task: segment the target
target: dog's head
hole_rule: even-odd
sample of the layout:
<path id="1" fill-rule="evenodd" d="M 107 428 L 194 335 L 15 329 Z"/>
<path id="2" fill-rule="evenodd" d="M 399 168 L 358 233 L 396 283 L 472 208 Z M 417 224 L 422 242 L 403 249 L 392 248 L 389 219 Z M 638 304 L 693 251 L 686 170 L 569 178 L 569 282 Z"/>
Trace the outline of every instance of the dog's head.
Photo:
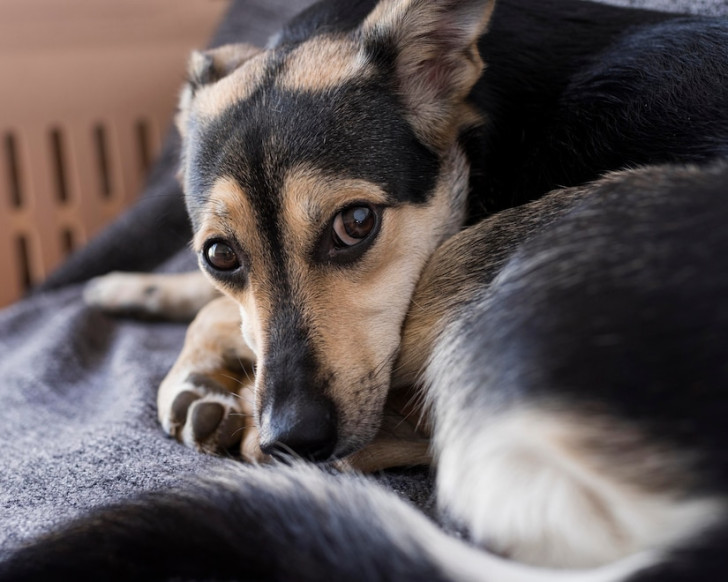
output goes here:
<path id="1" fill-rule="evenodd" d="M 458 142 L 459 133 L 479 120 L 466 99 L 483 66 L 476 47 L 492 10 L 492 0 L 382 0 L 360 24 L 343 30 L 321 24 L 310 37 L 284 35 L 265 52 L 243 44 L 192 55 L 189 84 L 182 96 L 178 123 L 183 139 L 182 178 L 201 266 L 215 284 L 240 304 L 244 336 L 257 355 L 256 404 L 262 447 L 266 452 L 279 445 L 316 460 L 348 454 L 367 443 L 376 434 L 400 340 L 401 327 L 420 271 L 435 248 L 461 226 L 468 183 L 468 164 Z"/>

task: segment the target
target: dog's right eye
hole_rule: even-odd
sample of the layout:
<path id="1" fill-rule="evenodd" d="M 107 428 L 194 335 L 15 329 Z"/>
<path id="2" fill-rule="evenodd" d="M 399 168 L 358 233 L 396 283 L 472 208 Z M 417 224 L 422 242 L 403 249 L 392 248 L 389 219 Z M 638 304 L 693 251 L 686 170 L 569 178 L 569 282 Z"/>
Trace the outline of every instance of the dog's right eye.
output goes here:
<path id="1" fill-rule="evenodd" d="M 232 271 L 240 267 L 240 261 L 236 253 L 231 246 L 223 241 L 218 240 L 214 240 L 207 243 L 203 250 L 203 256 L 208 265 L 215 270 L 220 271 Z"/>

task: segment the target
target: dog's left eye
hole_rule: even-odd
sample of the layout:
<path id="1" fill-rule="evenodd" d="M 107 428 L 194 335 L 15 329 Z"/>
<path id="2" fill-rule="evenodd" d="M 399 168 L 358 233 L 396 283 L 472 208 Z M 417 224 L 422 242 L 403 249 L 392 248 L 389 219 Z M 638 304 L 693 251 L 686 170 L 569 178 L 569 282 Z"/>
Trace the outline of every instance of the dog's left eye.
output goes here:
<path id="1" fill-rule="evenodd" d="M 374 210 L 368 206 L 353 206 L 339 212 L 334 219 L 332 227 L 336 246 L 340 248 L 351 247 L 361 242 L 369 236 L 375 228 L 377 222 L 377 218 Z"/>
<path id="2" fill-rule="evenodd" d="M 383 207 L 373 205 L 363 202 L 359 202 L 344 208 L 335 214 L 332 220 L 324 230 L 316 247 L 315 258 L 323 263 L 343 265 L 353 263 L 358 259 L 371 247 L 381 227 Z"/>

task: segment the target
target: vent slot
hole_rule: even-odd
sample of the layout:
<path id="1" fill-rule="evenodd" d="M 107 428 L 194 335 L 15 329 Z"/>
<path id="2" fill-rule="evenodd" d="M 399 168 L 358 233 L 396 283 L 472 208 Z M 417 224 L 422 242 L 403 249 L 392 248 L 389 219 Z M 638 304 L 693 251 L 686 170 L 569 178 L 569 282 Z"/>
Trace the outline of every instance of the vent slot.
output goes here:
<path id="1" fill-rule="evenodd" d="M 29 244 L 27 238 L 21 235 L 16 238 L 16 251 L 18 271 L 19 280 L 24 291 L 28 291 L 32 285 L 32 274 L 30 260 Z"/>
<path id="2" fill-rule="evenodd" d="M 139 164 L 141 175 L 146 176 L 152 161 L 152 149 L 149 123 L 144 118 L 137 121 L 135 129 L 137 143 L 137 147 L 139 155 Z"/>
<path id="3" fill-rule="evenodd" d="M 14 133 L 6 133 L 4 137 L 4 149 L 8 180 L 8 188 L 10 203 L 13 208 L 21 208 L 24 204 L 24 200 L 22 192 L 21 175 L 19 164 L 19 159 L 16 139 Z"/>
<path id="4" fill-rule="evenodd" d="M 66 204 L 69 199 L 69 193 L 67 179 L 67 163 L 64 140 L 60 128 L 53 128 L 50 132 L 51 158 L 54 172 L 54 180 L 56 187 L 56 193 L 58 201 L 62 204 Z"/>
<path id="5" fill-rule="evenodd" d="M 66 228 L 61 231 L 61 240 L 60 242 L 63 253 L 67 256 L 71 254 L 75 250 L 76 246 L 75 236 L 73 231 L 69 228 Z"/>
<path id="6" fill-rule="evenodd" d="M 96 124 L 93 129 L 93 137 L 96 155 L 96 159 L 100 184 L 100 192 L 103 198 L 107 199 L 111 197 L 112 193 L 112 183 L 110 173 L 110 167 L 108 149 L 108 138 L 106 128 L 101 124 Z"/>

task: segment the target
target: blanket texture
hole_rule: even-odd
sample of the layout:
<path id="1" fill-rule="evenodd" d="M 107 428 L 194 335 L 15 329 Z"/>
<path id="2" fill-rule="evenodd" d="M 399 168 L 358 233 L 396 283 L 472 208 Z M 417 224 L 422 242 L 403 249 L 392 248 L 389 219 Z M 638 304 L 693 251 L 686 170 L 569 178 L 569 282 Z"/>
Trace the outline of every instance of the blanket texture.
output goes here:
<path id="1" fill-rule="evenodd" d="M 112 318 L 85 307 L 81 299 L 82 281 L 111 270 L 152 270 L 172 272 L 195 268 L 195 261 L 187 246 L 190 234 L 179 187 L 175 181 L 177 139 L 173 131 L 138 203 L 87 247 L 76 254 L 32 296 L 0 312 L 0 516 L 0 558 L 18 544 L 96 506 L 176 483 L 183 475 L 202 474 L 216 466 L 238 461 L 199 454 L 164 436 L 156 418 L 155 397 L 158 384 L 172 364 L 183 342 L 185 325 Z M 236 0 L 221 25 L 213 45 L 237 41 L 264 44 L 268 35 L 311 0 Z M 377 477 L 386 485 L 428 510 L 432 505 L 431 484 L 426 470 L 390 471 Z M 725 0 L 610 0 L 615 4 L 712 14 L 728 14 Z"/>

